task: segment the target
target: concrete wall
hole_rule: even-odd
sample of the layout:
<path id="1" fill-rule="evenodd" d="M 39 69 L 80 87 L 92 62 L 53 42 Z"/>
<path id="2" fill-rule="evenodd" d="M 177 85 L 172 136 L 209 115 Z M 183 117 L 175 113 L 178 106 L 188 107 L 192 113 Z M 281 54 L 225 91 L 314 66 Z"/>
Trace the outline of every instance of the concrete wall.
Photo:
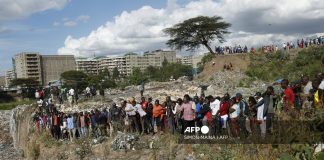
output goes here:
<path id="1" fill-rule="evenodd" d="M 72 70 L 76 70 L 76 66 L 75 59 L 73 55 L 43 55 L 45 56 L 41 56 L 42 72 L 42 79 L 43 85 L 47 85 L 49 81 L 58 80 L 60 79 L 60 76 L 63 72 Z"/>

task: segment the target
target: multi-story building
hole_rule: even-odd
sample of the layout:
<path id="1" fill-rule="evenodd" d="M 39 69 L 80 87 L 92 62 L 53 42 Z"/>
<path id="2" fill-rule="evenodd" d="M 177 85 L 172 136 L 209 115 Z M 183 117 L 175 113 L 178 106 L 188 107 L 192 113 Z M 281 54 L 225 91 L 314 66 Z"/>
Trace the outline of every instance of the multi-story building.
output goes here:
<path id="1" fill-rule="evenodd" d="M 111 57 L 89 58 L 82 58 L 76 59 L 76 67 L 78 71 L 82 71 L 86 73 L 87 74 L 97 74 L 107 68 L 110 73 L 112 73 L 115 67 L 116 68 L 117 68 L 120 74 L 123 75 L 130 75 L 132 72 L 133 68 L 139 68 L 143 71 L 149 66 L 162 66 L 162 65 L 164 61 L 165 60 L 170 63 L 175 63 L 177 62 L 176 53 L 175 51 L 167 51 L 158 50 L 150 52 L 146 52 L 142 55 L 139 55 L 135 53 L 129 53 L 121 57 Z"/>
<path id="2" fill-rule="evenodd" d="M 13 59 L 13 65 L 14 71 L 7 71 L 6 77 L 9 85 L 10 80 L 16 78 L 34 78 L 41 84 L 45 86 L 51 81 L 55 80 L 59 80 L 62 73 L 71 70 L 75 70 L 75 60 L 73 55 L 41 55 L 35 52 L 22 52 L 22 53 L 15 55 Z"/>
<path id="3" fill-rule="evenodd" d="M 181 58 L 181 63 L 183 64 L 192 66 L 194 68 L 198 68 L 198 66 L 197 66 L 199 62 L 201 62 L 202 57 L 203 59 L 203 55 L 199 55 L 195 56 L 189 55 L 190 56 L 185 56 Z"/>
<path id="4" fill-rule="evenodd" d="M 17 54 L 14 58 L 14 62 L 15 72 L 16 78 L 33 78 L 37 80 L 38 82 L 42 83 L 41 70 L 40 56 L 39 53 L 35 52 L 22 52 L 24 53 Z"/>
<path id="5" fill-rule="evenodd" d="M 191 55 L 189 56 L 185 56 L 181 58 L 181 63 L 185 65 L 191 65 L 192 67 L 193 63 L 193 56 Z"/>
<path id="6" fill-rule="evenodd" d="M 13 80 L 15 78 L 14 71 L 12 70 L 7 70 L 5 73 L 5 87 L 9 87 L 10 86 L 11 80 Z"/>
<path id="7" fill-rule="evenodd" d="M 125 75 L 127 74 L 126 70 L 127 72 L 126 63 L 126 58 L 124 57 L 113 57 L 111 58 L 107 57 L 103 57 L 105 58 L 101 58 L 100 61 L 99 67 L 102 72 L 104 69 L 108 69 L 109 72 L 112 73 L 115 67 L 116 68 L 117 68 L 120 74 L 121 75 Z"/>
<path id="8" fill-rule="evenodd" d="M 127 72 L 126 70 L 127 75 L 131 74 L 134 67 L 135 68 L 139 68 L 143 71 L 149 66 L 162 66 L 162 65 L 165 60 L 170 63 L 175 63 L 177 62 L 176 53 L 175 51 L 169 51 L 155 50 L 157 51 L 149 52 L 145 52 L 143 56 L 138 55 L 134 53 L 130 53 L 125 55 L 126 59 L 126 66 Z"/>
<path id="9" fill-rule="evenodd" d="M 73 55 L 43 55 L 41 56 L 41 60 L 42 80 L 42 84 L 46 85 L 50 82 L 54 80 L 59 80 L 61 76 L 62 73 L 68 71 L 72 70 L 76 70 L 76 63 L 75 59 Z"/>
<path id="10" fill-rule="evenodd" d="M 77 59 L 76 60 L 76 67 L 77 71 L 82 71 L 87 74 L 98 74 L 100 69 L 99 68 L 99 61 L 100 63 L 99 59 L 95 58 L 79 58 Z"/>

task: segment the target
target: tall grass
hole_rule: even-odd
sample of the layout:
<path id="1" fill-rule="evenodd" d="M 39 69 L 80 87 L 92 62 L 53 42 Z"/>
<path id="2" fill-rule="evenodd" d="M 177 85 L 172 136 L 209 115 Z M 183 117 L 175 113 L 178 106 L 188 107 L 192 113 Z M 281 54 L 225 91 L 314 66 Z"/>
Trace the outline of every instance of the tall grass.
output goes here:
<path id="1" fill-rule="evenodd" d="M 23 100 L 21 101 L 17 101 L 4 103 L 0 103 L 0 110 L 10 110 L 14 108 L 19 105 L 28 104 L 26 105 L 31 104 L 35 101 L 31 100 Z"/>

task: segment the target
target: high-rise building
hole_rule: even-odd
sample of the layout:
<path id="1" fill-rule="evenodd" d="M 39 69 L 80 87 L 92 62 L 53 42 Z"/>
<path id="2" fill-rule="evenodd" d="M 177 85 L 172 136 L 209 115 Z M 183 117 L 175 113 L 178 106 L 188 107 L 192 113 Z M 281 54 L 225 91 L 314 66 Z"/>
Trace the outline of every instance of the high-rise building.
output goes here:
<path id="1" fill-rule="evenodd" d="M 14 63 L 15 71 L 16 78 L 33 78 L 37 80 L 38 82 L 42 83 L 41 70 L 40 56 L 39 53 L 35 52 L 25 52 L 15 55 L 14 59 Z"/>
<path id="2" fill-rule="evenodd" d="M 14 71 L 12 70 L 7 70 L 5 73 L 5 87 L 9 87 L 10 86 L 11 80 L 13 80 L 15 78 L 14 73 Z"/>
<path id="3" fill-rule="evenodd" d="M 42 55 L 41 58 L 42 79 L 42 84 L 46 85 L 50 82 L 54 80 L 59 80 L 61 76 L 62 73 L 68 71 L 72 70 L 76 70 L 76 64 L 75 59 L 73 55 Z"/>
<path id="4" fill-rule="evenodd" d="M 100 63 L 99 59 L 95 58 L 79 58 L 77 59 L 76 60 L 76 67 L 77 71 L 82 71 L 87 74 L 98 74 L 100 69 L 99 66 L 99 61 Z"/>
<path id="5" fill-rule="evenodd" d="M 39 53 L 35 52 L 22 52 L 22 53 L 15 55 L 13 59 L 13 66 L 14 70 L 10 72 L 8 72 L 8 77 L 15 78 L 34 78 L 42 85 L 47 85 L 49 81 L 59 80 L 60 76 L 63 72 L 76 69 L 75 64 L 75 60 L 73 55 L 40 55 Z"/>

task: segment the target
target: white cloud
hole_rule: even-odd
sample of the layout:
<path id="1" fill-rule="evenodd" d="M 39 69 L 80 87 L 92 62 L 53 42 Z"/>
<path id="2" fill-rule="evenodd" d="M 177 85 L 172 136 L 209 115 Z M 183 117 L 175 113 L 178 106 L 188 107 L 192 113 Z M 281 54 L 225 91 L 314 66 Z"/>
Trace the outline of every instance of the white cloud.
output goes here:
<path id="1" fill-rule="evenodd" d="M 81 15 L 77 17 L 76 20 L 77 21 L 84 22 L 82 23 L 87 23 L 90 18 L 90 16 L 86 15 Z"/>
<path id="2" fill-rule="evenodd" d="M 81 15 L 79 16 L 73 20 L 69 20 L 71 19 L 67 17 L 62 18 L 62 22 L 63 26 L 68 27 L 73 27 L 78 25 L 78 23 L 87 23 L 90 18 L 90 16 L 86 15 Z M 53 24 L 54 26 L 58 26 L 62 23 L 58 22 L 54 22 Z"/>
<path id="3" fill-rule="evenodd" d="M 53 26 L 60 26 L 60 22 L 56 22 L 56 20 L 53 24 Z"/>
<path id="4" fill-rule="evenodd" d="M 73 27 L 77 25 L 77 23 L 73 21 L 67 21 L 63 23 L 64 26 L 69 27 Z"/>
<path id="5" fill-rule="evenodd" d="M 0 23 L 5 21 L 18 19 L 21 18 L 27 17 L 35 13 L 40 12 L 47 10 L 54 9 L 61 9 L 71 0 L 0 0 Z"/>
<path id="6" fill-rule="evenodd" d="M 177 5 L 175 0 L 168 0 L 168 4 L 166 8 L 157 9 L 149 6 L 144 6 L 136 10 L 123 12 L 114 18 L 114 21 L 109 21 L 86 36 L 78 38 L 73 38 L 70 34 L 66 39 L 62 48 L 58 49 L 58 54 L 74 54 L 77 56 L 90 56 L 94 51 L 99 54 L 109 54 L 114 55 L 117 53 L 123 53 L 131 51 L 142 51 L 154 49 L 165 48 L 165 43 L 168 38 L 162 31 L 164 28 L 169 27 L 186 19 L 201 15 L 209 16 L 218 15 L 223 17 L 225 21 L 232 23 L 231 31 L 232 33 L 228 38 L 227 44 L 234 44 L 241 43 L 249 45 L 257 45 L 290 40 L 295 36 L 303 36 L 319 32 L 323 29 L 318 26 L 324 26 L 324 1 L 320 0 L 300 0 L 297 2 L 294 0 L 278 0 L 274 2 L 267 0 L 232 0 L 220 0 L 216 1 L 210 0 L 203 0 L 191 1 L 187 4 L 183 6 Z M 212 44 L 218 45 L 217 41 Z"/>

